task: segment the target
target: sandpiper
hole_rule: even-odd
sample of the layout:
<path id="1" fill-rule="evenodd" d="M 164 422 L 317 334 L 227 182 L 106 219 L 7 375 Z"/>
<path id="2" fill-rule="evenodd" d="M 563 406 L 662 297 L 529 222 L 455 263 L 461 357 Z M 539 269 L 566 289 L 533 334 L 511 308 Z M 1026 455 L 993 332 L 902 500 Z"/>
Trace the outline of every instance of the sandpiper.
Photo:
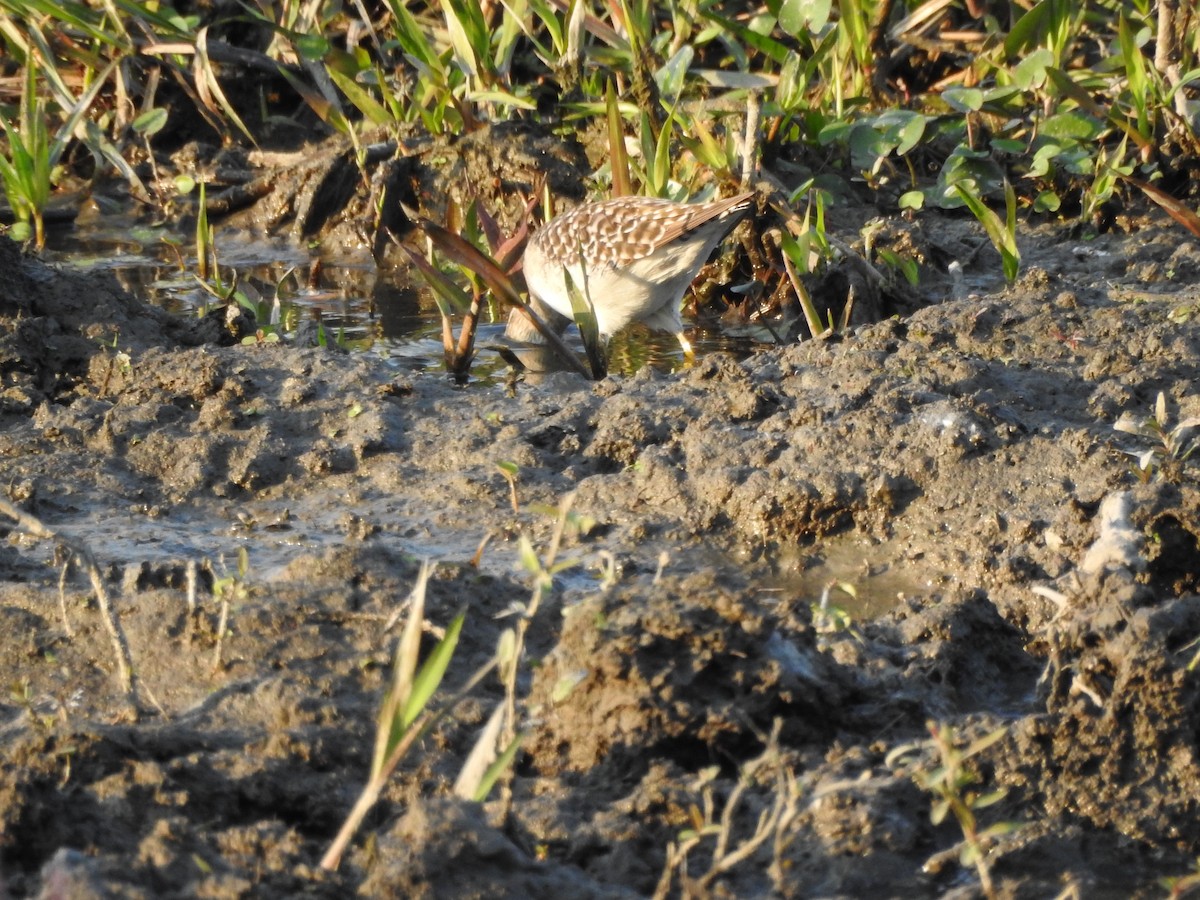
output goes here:
<path id="1" fill-rule="evenodd" d="M 682 333 L 681 306 L 682 296 L 714 248 L 754 206 L 754 192 L 694 205 L 661 199 L 628 196 L 580 206 L 554 218 L 531 236 L 523 256 L 523 268 L 533 307 L 540 314 L 552 309 L 551 324 L 561 331 L 573 318 L 565 271 L 582 293 L 584 283 L 595 310 L 598 330 L 603 341 L 632 322 L 642 321 L 652 328 L 672 332 L 690 357 L 692 348 Z M 542 340 L 522 311 L 513 310 L 506 333 L 509 337 L 536 342 Z"/>

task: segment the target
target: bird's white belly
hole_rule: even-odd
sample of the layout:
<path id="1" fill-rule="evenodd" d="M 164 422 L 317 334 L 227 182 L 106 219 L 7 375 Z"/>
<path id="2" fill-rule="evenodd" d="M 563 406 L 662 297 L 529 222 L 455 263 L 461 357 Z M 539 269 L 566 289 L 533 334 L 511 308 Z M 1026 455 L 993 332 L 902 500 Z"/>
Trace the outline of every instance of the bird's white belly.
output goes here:
<path id="1" fill-rule="evenodd" d="M 699 253 L 712 247 L 677 244 L 661 249 L 649 256 L 618 266 L 606 264 L 588 268 L 586 272 L 587 295 L 595 308 L 598 329 L 606 338 L 633 321 L 645 321 L 652 327 L 678 332 L 681 328 L 679 305 Z M 551 266 L 531 268 L 527 266 L 526 277 L 531 292 L 562 315 L 573 319 L 563 266 Z M 584 271 L 578 262 L 566 267 L 577 288 L 583 293 Z"/>

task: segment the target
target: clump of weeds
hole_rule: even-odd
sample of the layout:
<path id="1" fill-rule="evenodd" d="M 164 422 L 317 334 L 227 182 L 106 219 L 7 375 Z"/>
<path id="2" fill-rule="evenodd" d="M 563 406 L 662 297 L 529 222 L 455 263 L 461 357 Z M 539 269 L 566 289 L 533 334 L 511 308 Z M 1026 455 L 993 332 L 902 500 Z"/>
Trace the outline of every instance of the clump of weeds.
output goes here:
<path id="1" fill-rule="evenodd" d="M 1135 435 L 1150 441 L 1154 444 L 1148 450 L 1124 451 L 1135 460 L 1130 467 L 1135 477 L 1142 483 L 1147 483 L 1169 463 L 1181 464 L 1190 458 L 1197 448 L 1195 431 L 1200 425 L 1200 417 L 1194 416 L 1185 418 L 1172 425 L 1164 393 L 1158 392 L 1154 412 L 1150 417 L 1140 418 L 1127 413 L 1122 415 L 1113 426 L 1117 431 Z"/>
<path id="2" fill-rule="evenodd" d="M 998 896 L 992 876 L 989 858 L 995 849 L 998 839 L 1013 832 L 1020 826 L 1015 822 L 1001 821 L 985 826 L 979 820 L 979 813 L 1004 799 L 1007 789 L 981 790 L 982 778 L 975 759 L 1006 736 L 1007 728 L 999 728 L 962 746 L 954 728 L 950 724 L 929 722 L 927 726 L 930 737 L 926 740 L 898 747 L 887 754 L 887 764 L 907 771 L 917 785 L 932 796 L 931 821 L 936 827 L 951 818 L 957 822 L 963 839 L 946 854 L 939 854 L 925 864 L 926 871 L 937 871 L 944 864 L 943 857 L 952 852 L 963 867 L 973 867 L 979 879 L 981 889 L 989 900 Z"/>

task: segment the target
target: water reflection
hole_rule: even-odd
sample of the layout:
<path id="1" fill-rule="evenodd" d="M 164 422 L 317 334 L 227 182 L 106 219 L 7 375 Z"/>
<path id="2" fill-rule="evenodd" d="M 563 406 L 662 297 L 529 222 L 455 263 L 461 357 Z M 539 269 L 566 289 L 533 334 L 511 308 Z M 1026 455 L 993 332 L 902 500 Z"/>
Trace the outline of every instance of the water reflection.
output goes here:
<path id="1" fill-rule="evenodd" d="M 293 243 L 218 232 L 217 255 L 225 282 L 234 279 L 256 305 L 260 324 L 274 324 L 287 336 L 308 320 L 319 319 L 327 337 L 352 351 L 374 353 L 402 368 L 419 371 L 443 369 L 442 327 L 437 305 L 415 272 L 406 268 L 380 271 L 370 262 L 345 263 L 324 259 Z M 178 315 L 199 315 L 217 300 L 195 277 L 194 236 L 107 217 L 90 226 L 52 230 L 43 256 L 50 263 L 77 271 L 108 273 L 127 292 Z M 680 369 L 685 361 L 674 337 L 635 327 L 614 337 L 610 349 L 610 372 L 628 375 L 647 365 L 664 372 Z M 503 332 L 503 313 L 493 309 L 484 311 L 477 335 L 475 376 L 487 378 L 504 372 L 508 366 L 494 349 Z M 688 334 L 698 355 L 722 351 L 744 356 L 763 345 L 751 337 L 694 328 Z M 568 330 L 567 343 L 583 353 L 574 328 Z"/>

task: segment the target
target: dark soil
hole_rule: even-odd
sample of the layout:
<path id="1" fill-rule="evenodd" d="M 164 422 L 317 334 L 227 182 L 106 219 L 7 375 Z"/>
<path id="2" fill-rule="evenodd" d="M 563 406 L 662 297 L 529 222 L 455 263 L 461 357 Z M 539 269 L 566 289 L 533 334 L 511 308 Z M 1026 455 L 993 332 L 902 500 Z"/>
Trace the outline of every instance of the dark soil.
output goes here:
<path id="1" fill-rule="evenodd" d="M 278 344 L 221 346 L 222 322 L 172 319 L 95 277 L 57 274 L 0 240 L 0 451 L 7 499 L 95 553 L 130 646 L 138 680 L 135 717 L 118 680 L 111 644 L 86 575 L 72 566 L 62 583 L 53 544 L 0 524 L 0 683 L 0 867 L 9 897 L 642 897 L 647 896 L 964 897 L 980 892 L 976 867 L 958 863 L 963 833 L 952 814 L 934 825 L 926 779 L 939 765 L 928 723 L 946 723 L 959 748 L 1002 727 L 1005 736 L 971 758 L 964 796 L 1006 789 L 1004 799 L 977 812 L 980 829 L 1006 821 L 1017 829 L 987 842 L 987 862 L 1000 897 L 1155 897 L 1200 854 L 1200 675 L 1193 671 L 1200 635 L 1200 462 L 1158 452 L 1140 479 L 1131 468 L 1156 441 L 1113 430 L 1121 414 L 1150 417 L 1162 391 L 1172 423 L 1200 414 L 1197 249 L 1170 226 L 1082 241 L 1046 231 L 1025 242 L 1026 275 L 1011 289 L 947 299 L 908 315 L 739 360 L 717 354 L 680 373 L 456 388 L 439 376 L 406 377 L 377 360 Z M 465 609 L 467 624 L 447 678 L 447 694 L 490 658 L 534 585 L 519 563 L 519 536 L 544 555 L 565 497 L 574 499 L 561 554 L 571 560 L 533 618 L 517 691 L 525 740 L 510 777 L 483 805 L 456 798 L 451 786 L 504 689 L 493 675 L 406 758 L 335 873 L 317 866 L 366 780 L 402 607 L 425 556 L 440 560 L 425 608 L 431 635 Z M 984 239 L 960 220 L 923 220 L 929 250 Z M 223 640 L 214 581 L 236 575 L 240 547 L 250 562 L 231 598 Z M 830 589 L 851 619 L 819 603 L 831 580 L 853 583 L 861 601 Z M 519 466 L 514 500 L 499 461 Z M 986 250 L 967 274 L 996 269 Z"/>

